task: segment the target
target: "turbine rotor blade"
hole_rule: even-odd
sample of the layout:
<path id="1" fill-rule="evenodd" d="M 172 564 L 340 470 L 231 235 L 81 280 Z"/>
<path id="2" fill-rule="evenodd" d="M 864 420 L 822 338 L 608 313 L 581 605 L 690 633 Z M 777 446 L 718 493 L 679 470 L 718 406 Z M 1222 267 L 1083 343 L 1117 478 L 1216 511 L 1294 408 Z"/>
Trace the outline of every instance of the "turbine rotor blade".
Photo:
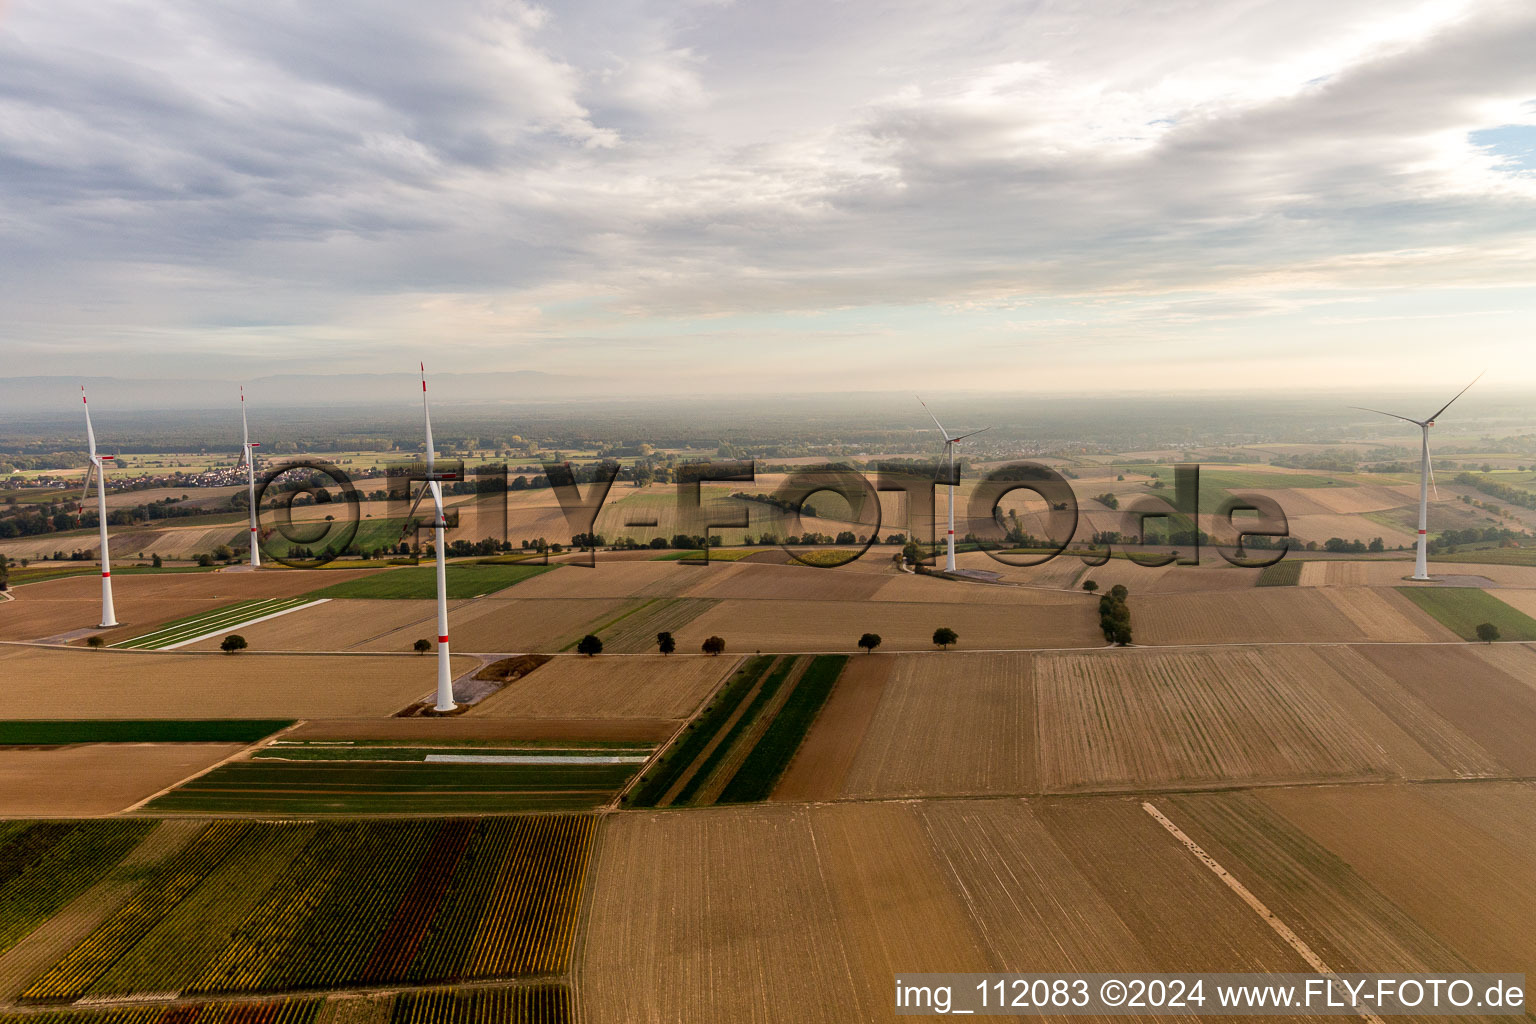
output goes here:
<path id="1" fill-rule="evenodd" d="M 435 453 L 427 395 L 427 385 L 424 367 L 424 363 L 421 364 L 423 402 L 426 444 L 426 464 L 428 473 L 432 473 L 435 463 Z"/>
<path id="2" fill-rule="evenodd" d="M 1442 414 L 1458 399 L 1478 381 L 1487 372 L 1484 370 L 1470 383 L 1459 392 L 1439 410 L 1431 416 L 1427 418 L 1426 422 L 1432 423 Z"/>
<path id="3" fill-rule="evenodd" d="M 984 427 L 950 439 L 951 442 L 958 442 L 964 439 L 975 435 L 990 429 L 990 425 L 989 427 Z"/>
<path id="4" fill-rule="evenodd" d="M 938 420 L 923 400 L 919 396 L 915 396 L 934 422 L 947 442 L 950 440 L 946 430 Z"/>
<path id="5" fill-rule="evenodd" d="M 90 464 L 85 480 L 80 501 L 83 510 L 83 503 L 89 495 L 89 491 L 93 477 L 97 470 L 96 464 L 93 460 Z"/>
<path id="6" fill-rule="evenodd" d="M 1425 421 L 1420 421 L 1404 416 L 1398 414 L 1370 408 L 1366 407 L 1349 407 L 1362 411 L 1366 411 L 1399 419 L 1423 427 Z"/>
<path id="7" fill-rule="evenodd" d="M 96 456 L 96 444 L 92 425 L 84 385 L 81 386 L 82 398 L 82 402 L 85 412 L 87 427 L 88 441 L 90 457 L 94 460 Z"/>
<path id="8" fill-rule="evenodd" d="M 416 511 L 427 492 L 426 484 L 418 491 L 406 518 L 407 527 L 402 530 L 402 537 L 409 529 L 409 523 L 414 519 Z"/>

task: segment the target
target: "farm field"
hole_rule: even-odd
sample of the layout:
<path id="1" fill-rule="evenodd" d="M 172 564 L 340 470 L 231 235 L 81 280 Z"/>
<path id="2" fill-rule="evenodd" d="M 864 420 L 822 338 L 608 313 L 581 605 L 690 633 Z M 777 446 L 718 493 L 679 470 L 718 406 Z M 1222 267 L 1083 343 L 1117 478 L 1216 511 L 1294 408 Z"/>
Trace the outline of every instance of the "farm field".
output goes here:
<path id="1" fill-rule="evenodd" d="M 896 661 L 893 657 L 871 656 L 864 657 L 852 656 L 848 662 L 770 798 L 779 801 L 830 801 L 841 795 L 848 775 L 873 719 Z"/>
<path id="2" fill-rule="evenodd" d="M 247 640 L 251 651 L 307 652 L 362 649 L 368 642 L 398 630 L 402 631 L 396 644 L 382 650 L 409 651 L 415 639 L 435 636 L 435 602 L 390 601 L 386 602 L 355 599 L 329 599 L 317 603 L 303 597 L 308 604 L 302 611 L 261 622 L 242 624 L 237 631 Z M 223 634 L 185 645 L 182 649 L 192 651 L 218 651 Z M 450 603 L 450 611 L 460 606 Z M 422 629 L 407 629 L 419 624 Z"/>
<path id="3" fill-rule="evenodd" d="M 681 719 L 688 717 L 733 670 L 738 659 L 727 657 L 659 655 L 619 659 L 573 656 L 559 657 L 513 682 L 474 708 L 469 717 L 516 718 L 620 719 L 624 718 Z"/>
<path id="4" fill-rule="evenodd" d="M 211 718 L 349 718 L 391 715 L 435 688 L 435 659 L 384 655 L 324 657 L 293 655 L 154 653 L 80 649 L 49 649 L 0 646 L 0 675 L 46 680 L 48 684 L 24 689 L 9 686 L 0 690 L 0 719 L 149 718 L 185 719 L 190 714 Z M 456 675 L 474 668 L 475 659 L 455 657 Z"/>
<path id="5" fill-rule="evenodd" d="M 1466 736 L 1458 737 L 1428 709 L 1382 677 L 1354 649 L 1279 647 L 1237 650 L 1062 654 L 1035 656 L 1035 689 L 1039 707 L 1040 779 L 1044 791 L 1177 788 L 1181 786 L 1334 779 L 1456 777 L 1470 769 L 1482 774 L 1499 771 Z M 1427 748 L 1413 737 L 1427 723 L 1441 726 Z M 1406 728 L 1370 699 L 1379 692 L 1381 702 L 1405 720 Z M 1356 682 L 1369 677 L 1372 690 L 1364 694 Z"/>
<path id="6" fill-rule="evenodd" d="M 575 975 L 584 1012 L 600 1020 L 697 1020 L 828 1021 L 886 1019 L 890 1013 L 889 980 L 896 971 L 1004 969 L 1004 964 L 1029 962 L 1033 969 L 1304 970 L 1304 964 L 1257 916 L 1132 801 L 1101 798 L 1042 803 L 1015 801 L 929 801 L 917 804 L 769 805 L 676 812 L 626 812 L 608 823 L 594 869 L 593 905 Z M 637 894 L 672 893 L 665 903 Z"/>
<path id="7" fill-rule="evenodd" d="M 266 756 L 230 762 L 182 785 L 145 805 L 145 813 L 210 814 L 259 814 L 265 816 L 354 815 L 430 815 L 590 809 L 608 803 L 638 769 L 645 758 L 552 747 L 535 753 L 519 750 L 476 748 L 412 750 L 325 746 L 264 752 Z"/>
<path id="8" fill-rule="evenodd" d="M 323 575 L 297 570 L 266 570 L 234 572 L 129 574 L 113 578 L 114 602 L 120 627 L 100 634 L 108 644 L 140 636 L 166 623 L 215 610 L 235 602 L 300 597 L 324 584 L 364 575 L 367 570 L 337 570 Z M 0 603 L 0 640 L 34 640 L 99 624 L 100 618 L 100 577 L 96 574 L 30 584 L 18 590 L 13 601 Z"/>
<path id="9" fill-rule="evenodd" d="M 898 657 L 883 687 L 877 708 L 859 744 L 840 796 L 872 798 L 1033 792 L 1035 788 L 1034 654 L 968 654 L 955 653 Z"/>
<path id="10" fill-rule="evenodd" d="M 312 592 L 310 598 L 436 600 L 436 569 L 431 564 L 376 571 L 355 579 L 335 583 Z M 451 599 L 476 598 L 499 591 L 551 570 L 555 567 L 538 565 L 450 563 L 445 572 L 447 596 Z"/>
<path id="11" fill-rule="evenodd" d="M 119 812 L 241 751 L 243 743 L 179 743 L 84 743 L 36 748 L 0 747 L 0 817 L 49 817 L 106 815 Z"/>
<path id="12" fill-rule="evenodd" d="M 294 723 L 288 720 L 154 720 L 59 720 L 55 721 L 23 720 L 0 721 L 0 745 L 59 745 L 81 743 L 159 743 L 254 742 Z"/>
<path id="13" fill-rule="evenodd" d="M 172 992 L 197 995 L 279 992 L 363 984 L 420 983 L 564 973 L 567 963 L 596 819 L 579 815 L 542 815 L 513 818 L 445 819 L 395 822 L 205 823 L 135 871 L 133 894 L 26 982 L 19 999 L 32 1004 L 68 1002 L 80 998 Z M 43 836 L 27 856 L 47 859 L 52 849 Z M 27 871 L 14 884 L 28 897 L 35 882 Z"/>
<path id="14" fill-rule="evenodd" d="M 590 625 L 591 632 L 604 641 L 604 651 L 610 654 L 636 654 L 656 649 L 658 634 L 663 631 L 679 634 L 688 624 L 716 605 L 717 601 L 694 598 L 667 597 L 646 599 L 632 604 L 615 615 Z M 580 638 L 574 638 L 566 647 L 572 649 Z"/>
<path id="15" fill-rule="evenodd" d="M 933 650 L 932 632 L 940 626 L 952 628 L 960 635 L 960 647 L 1012 647 L 1097 646 L 1103 643 L 1088 595 L 1072 595 L 1020 590 L 1018 601 L 1011 605 L 914 603 L 874 601 L 863 604 L 774 600 L 725 600 L 675 633 L 680 649 L 696 648 L 710 634 L 725 638 L 729 651 L 856 652 L 856 641 L 863 632 L 876 632 L 883 637 L 882 651 Z"/>
<path id="16" fill-rule="evenodd" d="M 1482 623 L 1491 623 L 1498 628 L 1500 639 L 1516 641 L 1536 641 L 1536 620 L 1511 604 L 1484 590 L 1468 587 L 1443 587 L 1425 588 L 1403 587 L 1400 592 L 1454 633 L 1466 640 L 1477 640 L 1476 627 Z"/>
<path id="17" fill-rule="evenodd" d="M 491 652 L 556 652 L 588 631 L 588 627 L 613 616 L 627 604 L 619 599 L 506 599 L 493 594 L 467 603 L 450 603 L 450 628 L 455 648 L 462 651 Z M 413 642 L 424 635 L 430 639 L 435 627 L 435 602 L 397 601 L 388 604 L 401 606 L 400 618 L 403 623 L 380 630 L 367 632 L 351 643 L 355 649 L 398 652 L 410 650 Z M 510 592 L 514 593 L 531 584 L 520 584 Z M 355 627 L 348 637 L 358 636 Z"/>
<path id="18" fill-rule="evenodd" d="M 1235 642 L 1349 642 L 1364 641 L 1417 642 L 1451 639 L 1452 635 L 1402 595 L 1388 589 L 1358 587 L 1342 588 L 1263 587 L 1232 594 L 1167 594 L 1140 601 L 1133 589 L 1129 599 L 1136 642 L 1143 645 L 1200 644 Z"/>
<path id="19" fill-rule="evenodd" d="M 265 599 L 241 602 L 168 623 L 150 632 L 111 644 L 112 648 L 134 650 L 172 650 L 193 644 L 201 640 L 213 640 L 212 634 L 227 634 L 246 624 L 274 618 L 301 610 L 314 603 L 308 597 Z"/>

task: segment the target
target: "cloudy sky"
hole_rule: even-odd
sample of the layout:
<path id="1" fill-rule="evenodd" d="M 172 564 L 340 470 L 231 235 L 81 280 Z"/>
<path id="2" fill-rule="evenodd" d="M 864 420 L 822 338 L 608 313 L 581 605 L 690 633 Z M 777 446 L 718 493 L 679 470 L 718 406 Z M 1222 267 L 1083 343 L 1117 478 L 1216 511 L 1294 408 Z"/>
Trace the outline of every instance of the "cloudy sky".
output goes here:
<path id="1" fill-rule="evenodd" d="M 1438 386 L 1490 365 L 1490 382 L 1536 385 L 1536 3 L 1370 0 L 872 3 L 559 2 L 540 6 L 495 0 L 0 0 L 0 365 L 5 373 L 194 377 L 410 370 L 420 355 L 445 372 L 524 369 L 619 376 L 641 391 L 725 379 L 743 390 L 931 387 L 1029 390 L 1359 385 Z"/>

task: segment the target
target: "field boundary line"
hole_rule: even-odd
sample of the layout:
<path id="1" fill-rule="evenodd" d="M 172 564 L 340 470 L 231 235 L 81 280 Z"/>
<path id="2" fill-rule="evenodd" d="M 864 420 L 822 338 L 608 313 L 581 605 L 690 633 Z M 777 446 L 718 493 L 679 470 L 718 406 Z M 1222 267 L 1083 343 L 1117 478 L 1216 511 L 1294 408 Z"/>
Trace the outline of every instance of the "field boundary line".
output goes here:
<path id="1" fill-rule="evenodd" d="M 243 757 L 248 758 L 253 751 L 269 745 L 277 739 L 307 724 L 305 720 L 297 720 L 288 726 L 268 736 L 243 746 L 226 757 L 117 812 L 116 815 L 125 815 L 134 813 L 149 803 L 233 761 Z"/>
<path id="2" fill-rule="evenodd" d="M 241 628 L 273 619 L 325 603 L 332 599 L 323 598 L 287 608 L 253 619 L 237 622 L 201 635 L 166 646 L 160 650 L 175 650 L 213 637 L 230 629 Z"/>
<path id="3" fill-rule="evenodd" d="M 1229 872 L 1206 851 L 1150 802 L 1142 801 L 1142 808 L 1240 898 L 1289 946 L 1319 974 L 1330 976 L 1337 974 L 1316 953 L 1312 948 L 1261 901 L 1239 880 Z M 1363 1008 L 1357 1007 L 1356 1014 L 1370 1024 L 1385 1024 L 1379 1016 Z"/>

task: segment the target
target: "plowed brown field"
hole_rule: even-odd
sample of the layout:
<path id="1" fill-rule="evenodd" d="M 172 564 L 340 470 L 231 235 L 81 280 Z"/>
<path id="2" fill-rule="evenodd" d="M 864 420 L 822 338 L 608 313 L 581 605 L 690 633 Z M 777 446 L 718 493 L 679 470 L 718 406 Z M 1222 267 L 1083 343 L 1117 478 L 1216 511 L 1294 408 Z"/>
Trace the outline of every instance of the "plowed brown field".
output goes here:
<path id="1" fill-rule="evenodd" d="M 843 795 L 854 797 L 878 797 L 1024 793 L 1035 792 L 1035 741 L 1032 654 L 947 654 L 899 657 L 847 777 Z"/>
<path id="2" fill-rule="evenodd" d="M 117 813 L 242 750 L 245 744 L 191 743 L 105 743 L 35 748 L 0 748 L 0 817 L 96 816 Z"/>
<path id="3" fill-rule="evenodd" d="M 690 715 L 734 668 L 738 659 L 727 657 L 655 655 L 618 658 L 561 656 L 504 687 L 500 692 L 475 707 L 472 717 L 620 719 L 624 718 L 681 719 Z"/>
<path id="4" fill-rule="evenodd" d="M 100 650 L 0 647 L 0 674 L 9 680 L 34 680 L 36 685 L 0 687 L 0 719 L 207 718 L 340 718 L 390 715 L 435 688 L 435 659 L 426 657 L 179 654 Z M 477 662 L 468 658 L 454 658 L 456 674 L 471 670 Z"/>

